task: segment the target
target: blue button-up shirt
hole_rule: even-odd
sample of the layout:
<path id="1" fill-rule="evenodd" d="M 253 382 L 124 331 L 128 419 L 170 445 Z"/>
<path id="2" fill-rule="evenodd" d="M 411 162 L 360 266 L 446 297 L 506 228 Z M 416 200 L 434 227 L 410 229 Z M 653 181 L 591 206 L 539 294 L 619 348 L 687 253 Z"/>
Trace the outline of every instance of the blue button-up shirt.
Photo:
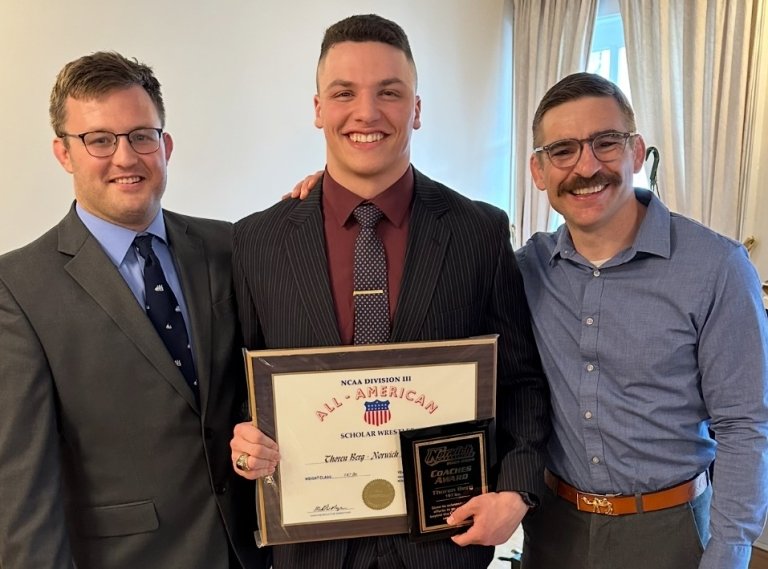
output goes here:
<path id="1" fill-rule="evenodd" d="M 761 300 L 759 280 L 743 246 L 669 210 L 648 191 L 636 190 L 636 198 L 648 208 L 633 244 L 597 268 L 577 252 L 565 224 L 553 233 L 538 233 L 517 253 L 543 364 L 550 383 L 554 431 L 549 444 L 549 468 L 576 487 L 586 492 L 633 494 L 660 490 L 688 480 L 706 469 L 715 458 L 710 540 L 701 568 L 745 567 L 750 545 L 760 534 L 765 520 L 768 483 L 768 323 Z"/>

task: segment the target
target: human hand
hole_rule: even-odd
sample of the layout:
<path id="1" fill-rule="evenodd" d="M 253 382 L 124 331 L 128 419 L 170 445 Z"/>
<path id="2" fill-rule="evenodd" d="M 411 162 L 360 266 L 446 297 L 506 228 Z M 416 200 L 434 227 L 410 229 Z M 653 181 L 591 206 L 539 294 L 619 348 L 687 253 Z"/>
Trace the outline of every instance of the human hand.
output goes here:
<path id="1" fill-rule="evenodd" d="M 254 480 L 274 473 L 277 463 L 280 459 L 277 443 L 249 422 L 244 422 L 236 425 L 230 443 L 233 468 L 238 475 L 250 480 Z"/>
<path id="2" fill-rule="evenodd" d="M 319 181 L 325 170 L 318 170 L 318 171 L 305 177 L 305 178 L 297 183 L 294 187 L 291 192 L 287 193 L 282 196 L 283 200 L 290 198 L 296 199 L 297 198 L 304 200 L 309 194 L 312 188 Z"/>
<path id="3" fill-rule="evenodd" d="M 506 491 L 488 493 L 473 497 L 466 503 L 455 510 L 446 520 L 448 524 L 452 525 L 460 523 L 469 518 L 473 518 L 473 524 L 466 532 L 450 537 L 456 544 L 462 546 L 473 544 L 492 546 L 503 544 L 510 538 L 519 525 L 529 508 L 517 492 Z"/>

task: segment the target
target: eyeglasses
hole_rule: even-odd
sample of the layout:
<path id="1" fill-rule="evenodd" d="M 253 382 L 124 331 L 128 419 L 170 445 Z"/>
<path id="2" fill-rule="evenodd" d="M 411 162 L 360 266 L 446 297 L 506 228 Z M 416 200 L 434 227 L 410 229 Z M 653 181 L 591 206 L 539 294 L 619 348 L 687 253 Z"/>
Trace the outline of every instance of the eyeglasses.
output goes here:
<path id="1" fill-rule="evenodd" d="M 534 152 L 546 152 L 553 166 L 560 168 L 569 168 L 575 165 L 580 159 L 584 143 L 589 143 L 592 151 L 596 159 L 602 162 L 609 162 L 620 158 L 625 148 L 628 139 L 638 133 L 632 132 L 623 132 L 610 131 L 601 133 L 589 138 L 581 139 L 565 139 L 557 141 L 545 146 L 534 148 Z"/>
<path id="2" fill-rule="evenodd" d="M 119 137 L 125 137 L 134 151 L 140 154 L 150 154 L 158 150 L 163 129 L 159 128 L 139 128 L 126 133 L 114 133 L 106 131 L 95 131 L 78 134 L 61 133 L 60 138 L 73 137 L 81 139 L 87 152 L 93 157 L 108 157 L 113 155 L 117 148 Z"/>

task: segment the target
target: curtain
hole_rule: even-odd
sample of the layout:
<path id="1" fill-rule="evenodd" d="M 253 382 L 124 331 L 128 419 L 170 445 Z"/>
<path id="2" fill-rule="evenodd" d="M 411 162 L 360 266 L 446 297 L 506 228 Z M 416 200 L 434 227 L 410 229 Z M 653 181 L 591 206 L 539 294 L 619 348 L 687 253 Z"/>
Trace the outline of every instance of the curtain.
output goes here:
<path id="1" fill-rule="evenodd" d="M 642 0 L 619 0 L 624 27 L 630 85 L 639 129 L 648 144 L 658 147 L 661 157 L 658 176 L 661 197 L 672 210 L 690 216 L 717 231 L 737 239 L 742 239 L 741 231 L 747 198 L 748 173 L 751 169 L 752 123 L 757 103 L 755 99 L 757 22 L 759 0 Z"/>
<path id="2" fill-rule="evenodd" d="M 533 145 L 531 126 L 534 114 L 540 100 L 549 88 L 566 75 L 585 70 L 587 66 L 598 0 L 509 0 L 511 9 L 507 9 L 507 17 L 511 19 L 513 58 L 512 81 L 512 182 L 511 186 L 515 232 L 515 246 L 521 246 L 534 232 L 547 230 L 553 214 L 545 193 L 538 190 L 532 182 L 528 164 Z"/>

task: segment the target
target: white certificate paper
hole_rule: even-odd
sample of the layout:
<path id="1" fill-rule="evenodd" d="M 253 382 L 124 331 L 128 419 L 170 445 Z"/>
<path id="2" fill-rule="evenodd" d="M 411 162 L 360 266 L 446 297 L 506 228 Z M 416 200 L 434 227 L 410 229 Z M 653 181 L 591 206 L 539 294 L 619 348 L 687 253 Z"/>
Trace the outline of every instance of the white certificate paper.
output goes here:
<path id="1" fill-rule="evenodd" d="M 438 425 L 475 419 L 477 364 L 467 363 L 412 366 L 382 369 L 358 369 L 273 375 L 276 432 L 281 454 L 280 469 L 282 484 L 282 519 L 285 526 L 327 519 L 361 519 L 406 514 L 400 454 L 399 430 Z"/>

